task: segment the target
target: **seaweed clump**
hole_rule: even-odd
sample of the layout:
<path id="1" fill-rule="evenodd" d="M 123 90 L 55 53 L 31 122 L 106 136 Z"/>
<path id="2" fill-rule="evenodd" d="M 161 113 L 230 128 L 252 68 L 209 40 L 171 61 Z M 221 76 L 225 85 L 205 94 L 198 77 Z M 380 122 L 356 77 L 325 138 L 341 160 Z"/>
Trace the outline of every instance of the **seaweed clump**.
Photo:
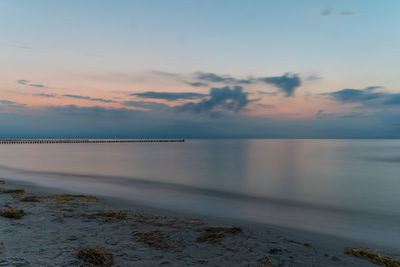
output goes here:
<path id="1" fill-rule="evenodd" d="M 345 254 L 359 258 L 361 258 L 369 261 L 375 264 L 384 266 L 389 267 L 400 267 L 400 260 L 395 258 L 390 257 L 386 257 L 377 253 L 368 250 L 363 248 L 346 248 L 344 251 Z"/>
<path id="2" fill-rule="evenodd" d="M 98 247 L 80 249 L 77 254 L 79 259 L 83 260 L 86 265 L 89 266 L 96 266 L 111 267 L 115 266 L 115 263 L 111 254 L 106 251 L 105 248 L 97 246 Z"/>
<path id="3" fill-rule="evenodd" d="M 207 227 L 203 229 L 205 231 L 195 240 L 198 242 L 205 242 L 209 241 L 212 242 L 216 242 L 221 240 L 228 235 L 235 235 L 243 232 L 242 228 L 236 227 L 235 226 L 230 228 L 220 227 Z"/>
<path id="4" fill-rule="evenodd" d="M 182 242 L 177 241 L 170 238 L 164 235 L 162 232 L 158 231 L 151 231 L 147 232 L 142 232 L 138 233 L 139 236 L 137 240 L 150 246 L 155 248 L 162 249 L 176 248 L 183 244 L 182 243 Z"/>
<path id="5" fill-rule="evenodd" d="M 0 216 L 1 216 L 14 219 L 18 219 L 22 218 L 25 214 L 23 210 L 11 208 L 4 210 L 0 212 Z"/>
<path id="6" fill-rule="evenodd" d="M 25 192 L 25 190 L 21 188 L 11 189 L 0 188 L 0 192 L 1 192 L 9 194 L 15 198 L 17 198 L 24 194 Z"/>
<path id="7" fill-rule="evenodd" d="M 104 222 L 109 223 L 115 223 L 121 221 L 126 220 L 129 218 L 126 210 L 105 210 L 107 211 L 102 211 L 95 214 L 94 216 L 101 217 L 105 218 L 104 219 Z"/>
<path id="8" fill-rule="evenodd" d="M 98 198 L 93 196 L 87 195 L 69 194 L 62 194 L 58 195 L 52 195 L 49 197 L 57 202 L 57 203 L 62 204 L 67 203 L 72 201 L 87 202 L 98 202 Z"/>
<path id="9" fill-rule="evenodd" d="M 25 196 L 19 199 L 21 200 L 19 201 L 24 202 L 40 202 L 40 198 L 35 196 Z"/>

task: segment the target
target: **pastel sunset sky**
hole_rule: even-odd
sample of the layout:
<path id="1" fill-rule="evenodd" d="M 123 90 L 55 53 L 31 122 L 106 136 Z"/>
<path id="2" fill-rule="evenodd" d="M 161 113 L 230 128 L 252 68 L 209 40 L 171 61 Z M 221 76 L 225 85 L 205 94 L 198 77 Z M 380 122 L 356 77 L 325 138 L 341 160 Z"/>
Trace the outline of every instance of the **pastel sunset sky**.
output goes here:
<path id="1" fill-rule="evenodd" d="M 65 1 L 43 0 L 0 0 L 0 138 L 23 138 L 73 137 L 114 138 L 170 138 L 174 137 L 195 138 L 400 138 L 400 52 L 400 0 L 330 0 L 235 1 L 209 0 L 145 0 L 139 1 L 107 0 L 71 0 Z"/>

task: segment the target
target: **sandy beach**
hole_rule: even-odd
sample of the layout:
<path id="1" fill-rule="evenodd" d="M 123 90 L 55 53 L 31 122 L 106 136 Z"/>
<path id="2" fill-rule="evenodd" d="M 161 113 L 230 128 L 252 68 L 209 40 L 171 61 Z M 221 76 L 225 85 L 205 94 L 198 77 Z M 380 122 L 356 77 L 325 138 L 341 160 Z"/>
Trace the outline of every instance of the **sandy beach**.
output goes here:
<path id="1" fill-rule="evenodd" d="M 161 210 L 131 205 L 118 200 L 95 196 L 81 195 L 54 189 L 36 186 L 31 184 L 4 180 L 0 194 L 2 218 L 0 216 L 0 266 L 97 266 L 192 266 L 377 266 L 366 259 L 346 255 L 343 251 L 347 248 L 363 247 L 373 250 L 381 249 L 352 240 L 347 240 L 330 236 L 240 221 L 232 221 L 227 219 L 195 216 L 195 214 L 181 214 L 171 211 Z M 82 249 L 98 248 L 107 255 L 94 255 L 100 259 L 87 258 Z M 7 214 L 6 209 L 24 210 L 12 218 L 16 214 Z M 388 254 L 380 250 L 379 254 Z"/>

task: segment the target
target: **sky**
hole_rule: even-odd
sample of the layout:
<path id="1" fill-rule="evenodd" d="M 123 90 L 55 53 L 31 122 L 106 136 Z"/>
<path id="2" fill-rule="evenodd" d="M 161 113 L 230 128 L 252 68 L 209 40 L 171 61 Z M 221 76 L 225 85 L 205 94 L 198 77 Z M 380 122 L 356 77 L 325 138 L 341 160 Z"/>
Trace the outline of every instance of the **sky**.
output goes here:
<path id="1" fill-rule="evenodd" d="M 400 84 L 399 80 L 400 44 L 400 0 L 303 0 L 254 0 L 250 1 L 222 0 L 125 0 L 59 0 L 0 0 L 0 138 L 400 138 Z"/>

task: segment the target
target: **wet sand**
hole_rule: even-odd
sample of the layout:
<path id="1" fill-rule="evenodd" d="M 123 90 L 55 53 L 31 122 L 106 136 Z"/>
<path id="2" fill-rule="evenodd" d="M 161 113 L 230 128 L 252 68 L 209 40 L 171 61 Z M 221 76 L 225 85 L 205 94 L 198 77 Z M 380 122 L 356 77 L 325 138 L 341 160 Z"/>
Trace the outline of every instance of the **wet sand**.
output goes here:
<path id="1" fill-rule="evenodd" d="M 75 193 L 6 180 L 0 192 L 1 211 L 11 208 L 24 210 L 24 216 L 20 219 L 0 217 L 0 266 L 85 266 L 89 263 L 78 257 L 78 251 L 83 248 L 102 247 L 111 255 L 116 266 L 291 266 L 378 266 L 365 260 L 343 254 L 346 247 L 364 247 L 374 250 L 380 249 L 358 241 L 267 225 L 226 219 L 208 217 L 150 208 L 99 196 L 69 195 Z M 40 202 L 22 202 L 24 196 L 36 196 Z M 7 192 L 7 189 L 23 188 L 25 192 Z"/>

